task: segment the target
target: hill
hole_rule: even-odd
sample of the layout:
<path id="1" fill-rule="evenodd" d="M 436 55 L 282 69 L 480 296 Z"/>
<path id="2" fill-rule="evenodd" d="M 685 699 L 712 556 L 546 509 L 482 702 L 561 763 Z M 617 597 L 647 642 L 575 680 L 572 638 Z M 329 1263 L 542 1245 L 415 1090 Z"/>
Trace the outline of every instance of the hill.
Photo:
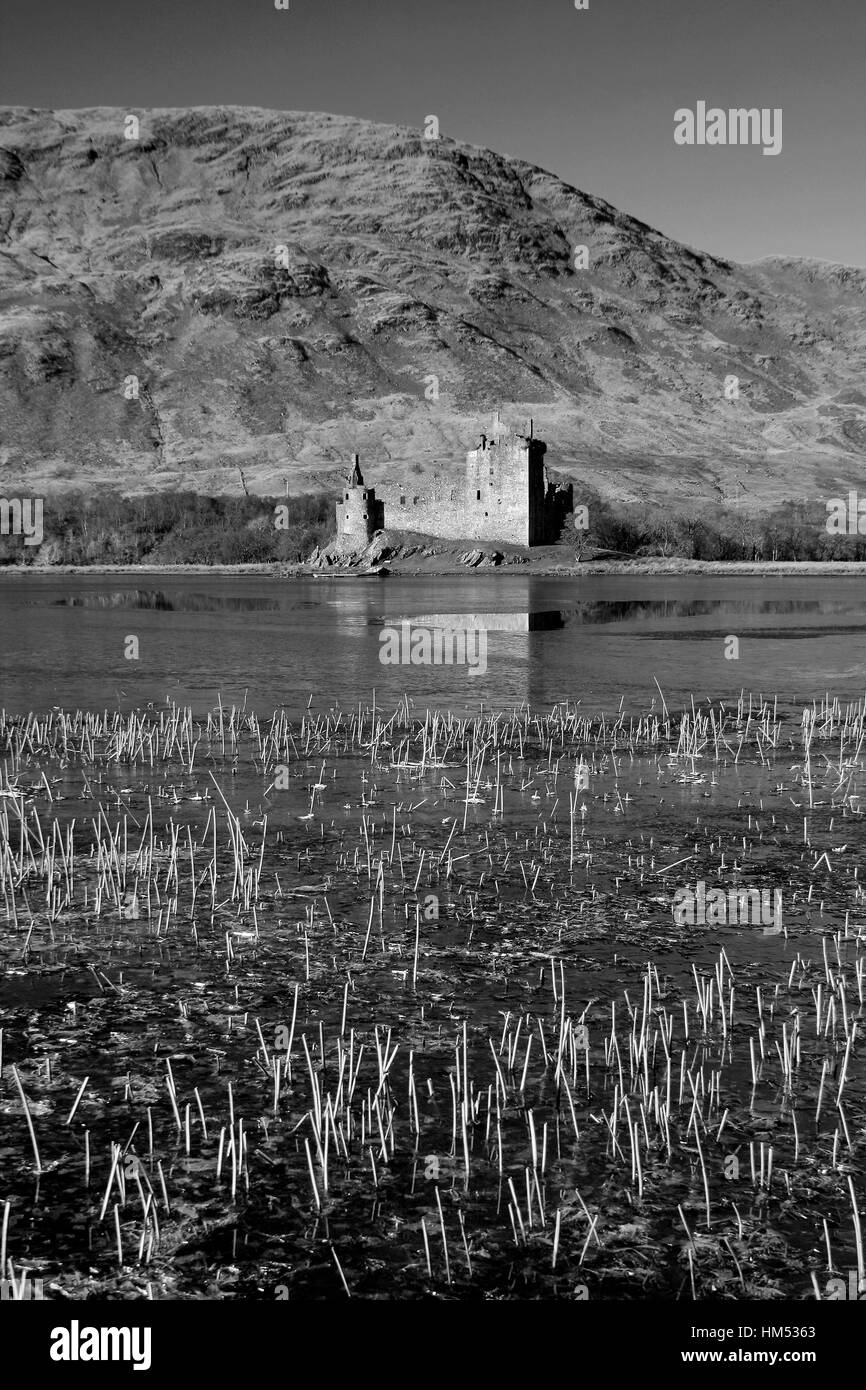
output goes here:
<path id="1" fill-rule="evenodd" d="M 43 111 L 0 107 L 0 486 L 4 491 L 113 486 L 129 493 L 186 486 L 208 494 L 240 490 L 239 467 L 250 491 L 269 494 L 331 488 L 355 448 L 371 481 L 456 470 L 497 407 L 515 424 L 532 415 L 553 467 L 613 501 L 763 509 L 785 498 L 823 499 L 855 485 L 866 458 L 866 270 L 787 257 L 739 265 L 693 250 L 526 162 L 415 131 L 339 116 L 226 107 L 142 112 L 139 139 L 126 140 L 122 110 Z M 588 268 L 575 269 L 574 249 L 587 246 Z M 739 378 L 739 399 L 726 399 L 725 380 Z"/>

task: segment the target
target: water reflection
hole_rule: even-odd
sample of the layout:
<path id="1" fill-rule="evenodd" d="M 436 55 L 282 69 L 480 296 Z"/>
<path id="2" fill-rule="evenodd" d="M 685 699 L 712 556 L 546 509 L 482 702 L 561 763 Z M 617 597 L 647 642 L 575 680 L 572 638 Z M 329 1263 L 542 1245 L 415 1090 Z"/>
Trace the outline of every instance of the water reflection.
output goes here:
<path id="1" fill-rule="evenodd" d="M 760 601 L 734 599 L 690 598 L 657 600 L 639 599 L 602 599 L 579 604 L 566 610 L 567 618 L 588 625 L 654 619 L 666 620 L 687 617 L 721 617 L 725 615 L 750 616 L 784 616 L 794 614 L 819 614 L 842 613 L 850 610 L 850 605 L 842 602 L 813 599 L 786 599 L 772 598 Z"/>
<path id="2" fill-rule="evenodd" d="M 255 597 L 219 596 L 196 593 L 178 595 L 170 599 L 162 590 L 135 589 L 68 595 L 52 600 L 53 606 L 93 609 L 128 609 L 162 611 L 203 612 L 237 612 L 274 611 L 280 608 L 280 600 Z"/>
<path id="3" fill-rule="evenodd" d="M 446 613 L 414 615 L 407 619 L 414 626 L 457 631 L 473 631 L 502 632 L 516 634 L 561 629 L 565 623 L 560 610 L 544 610 L 533 612 L 494 612 L 473 614 L 467 613 Z"/>
<path id="4" fill-rule="evenodd" d="M 735 698 L 743 687 L 799 699 L 829 690 L 859 700 L 866 685 L 866 616 L 862 580 L 852 577 L 563 576 L 463 575 L 431 579 L 393 576 L 386 584 L 281 582 L 270 576 L 161 575 L 149 585 L 102 576 L 45 574 L 0 579 L 0 705 L 17 710 L 50 708 L 53 704 L 128 708 L 172 698 L 191 701 L 196 711 L 209 710 L 218 698 L 268 710 L 280 704 L 302 714 L 310 700 L 354 706 L 376 694 L 377 704 L 409 697 L 416 705 L 476 712 L 479 705 L 508 709 L 525 701 L 544 706 L 568 699 L 596 708 L 647 707 L 661 686 L 669 705 L 695 698 Z M 487 671 L 470 677 L 461 667 L 386 665 L 381 660 L 381 627 L 405 620 L 418 626 L 487 630 Z M 141 661 L 128 660 L 125 645 L 131 628 L 141 641 Z M 734 632 L 740 639 L 739 660 L 726 660 L 726 636 Z"/>

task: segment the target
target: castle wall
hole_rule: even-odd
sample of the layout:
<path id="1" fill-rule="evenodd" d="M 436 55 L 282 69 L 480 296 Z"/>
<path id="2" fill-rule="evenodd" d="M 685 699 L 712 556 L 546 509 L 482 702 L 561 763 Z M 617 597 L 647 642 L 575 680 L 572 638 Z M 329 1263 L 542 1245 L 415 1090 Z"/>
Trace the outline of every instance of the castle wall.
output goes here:
<path id="1" fill-rule="evenodd" d="M 526 545 L 528 532 L 526 507 L 518 502 L 509 504 L 508 500 L 491 494 L 488 488 L 476 489 L 476 493 L 468 493 L 465 488 L 454 488 L 448 496 L 431 496 L 429 492 L 385 488 L 383 492 L 386 528 L 424 533 L 446 539 L 502 541 Z M 480 499 L 475 495 L 479 490 L 483 493 Z"/>
<path id="2" fill-rule="evenodd" d="M 386 528 L 418 532 L 439 536 L 458 536 L 464 519 L 465 495 L 461 485 L 445 484 L 436 479 L 422 488 L 417 479 L 380 487 L 380 492 L 384 507 Z"/>
<path id="3" fill-rule="evenodd" d="M 557 538 L 572 504 L 572 487 L 557 488 L 549 482 L 543 460 L 547 445 L 538 439 L 506 434 L 497 441 L 482 441 L 482 446 L 467 453 L 464 479 L 452 484 L 436 478 L 422 487 L 413 479 L 381 486 L 378 499 L 374 489 L 365 489 L 358 470 L 356 483 L 344 488 L 336 509 L 338 537 L 350 543 L 367 543 L 378 529 L 386 528 L 457 540 L 511 543 L 526 546 L 549 543 Z"/>
<path id="4" fill-rule="evenodd" d="M 423 532 L 437 537 L 482 541 L 501 541 L 523 545 L 537 543 L 544 532 L 544 471 L 542 461 L 545 445 L 539 441 L 516 439 L 493 444 L 468 453 L 464 481 L 450 486 L 436 480 L 422 488 L 410 481 L 380 489 L 385 506 L 385 525 L 394 529 Z M 534 539 L 530 534 L 530 515 L 534 506 L 538 514 L 533 523 Z"/>

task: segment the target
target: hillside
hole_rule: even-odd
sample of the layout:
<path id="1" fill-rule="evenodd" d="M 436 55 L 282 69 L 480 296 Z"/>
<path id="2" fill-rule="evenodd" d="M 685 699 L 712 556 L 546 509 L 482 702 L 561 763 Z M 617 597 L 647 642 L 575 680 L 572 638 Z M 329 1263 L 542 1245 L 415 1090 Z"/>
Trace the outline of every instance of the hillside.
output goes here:
<path id="1" fill-rule="evenodd" d="M 211 493 L 240 490 L 239 466 L 251 491 L 282 494 L 333 486 L 348 455 L 357 448 L 370 480 L 456 469 L 497 407 L 514 423 L 533 415 L 553 467 L 621 502 L 648 499 L 685 506 L 735 502 L 753 511 L 785 498 L 823 499 L 856 484 L 866 457 L 866 270 L 783 258 L 739 266 L 685 247 L 552 175 L 518 160 L 416 131 L 324 114 L 214 108 L 142 112 L 139 140 L 125 140 L 123 110 L 54 111 L 0 107 L 0 488 L 4 491 L 113 486 L 129 492 L 184 486 Z M 134 373 L 141 383 L 138 399 L 125 399 L 123 382 Z M 574 246 L 589 248 L 589 269 L 574 269 Z M 739 377 L 740 399 L 725 400 L 725 377 Z"/>

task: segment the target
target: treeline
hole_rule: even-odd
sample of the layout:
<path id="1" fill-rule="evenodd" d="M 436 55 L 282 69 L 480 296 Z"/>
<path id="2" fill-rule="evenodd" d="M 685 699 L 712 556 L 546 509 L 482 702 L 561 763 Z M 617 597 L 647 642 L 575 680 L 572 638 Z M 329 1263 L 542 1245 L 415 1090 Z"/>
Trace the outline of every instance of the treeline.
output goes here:
<path id="1" fill-rule="evenodd" d="M 585 531 L 571 530 L 566 533 L 579 549 L 610 549 L 638 557 L 682 558 L 709 561 L 866 561 L 866 535 L 836 535 L 826 531 L 826 511 L 818 504 L 788 502 L 770 511 L 755 515 L 720 509 L 709 515 L 705 510 L 675 511 L 649 505 L 614 506 L 604 501 L 581 498 L 588 510 L 588 527 Z"/>
<path id="2" fill-rule="evenodd" d="M 111 491 L 96 495 L 73 493 L 44 498 L 42 545 L 25 545 L 23 536 L 0 536 L 0 564 L 76 565 L 197 564 L 209 565 L 280 562 L 294 563 L 309 556 L 315 546 L 325 544 L 334 532 L 334 498 L 328 493 L 307 494 L 286 499 L 245 496 L 206 497 L 186 490 L 128 498 Z"/>
<path id="3" fill-rule="evenodd" d="M 246 496 L 207 497 L 187 490 L 133 497 L 107 490 L 96 495 L 71 492 L 43 499 L 43 543 L 29 546 L 21 535 L 0 535 L 0 565 L 86 565 L 295 563 L 308 559 L 314 548 L 328 543 L 334 536 L 334 497 L 326 491 L 287 499 Z M 579 551 L 610 550 L 641 558 L 655 557 L 718 561 L 866 561 L 866 536 L 830 534 L 826 529 L 826 513 L 820 504 L 788 503 L 757 516 L 734 510 L 666 509 L 659 506 L 616 505 L 576 490 L 576 506 L 585 505 L 588 513 L 586 530 L 567 526 L 563 537 Z"/>

